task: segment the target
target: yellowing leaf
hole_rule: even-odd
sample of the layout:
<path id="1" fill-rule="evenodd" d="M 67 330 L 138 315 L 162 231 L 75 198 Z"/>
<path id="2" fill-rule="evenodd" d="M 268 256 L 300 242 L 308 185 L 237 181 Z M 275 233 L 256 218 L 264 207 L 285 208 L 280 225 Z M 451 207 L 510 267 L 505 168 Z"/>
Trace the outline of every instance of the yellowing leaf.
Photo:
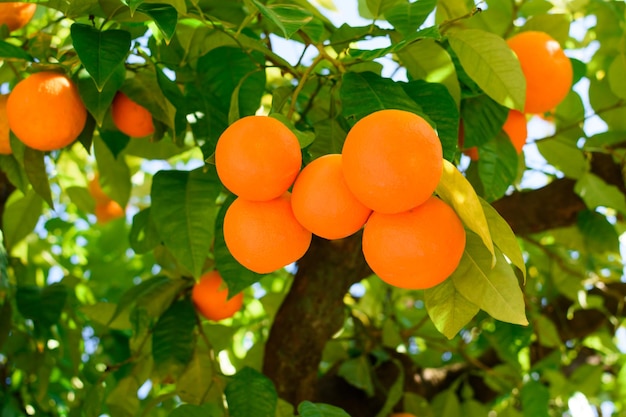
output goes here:
<path id="1" fill-rule="evenodd" d="M 458 170 L 453 164 L 444 159 L 443 172 L 439 185 L 436 190 L 437 193 L 444 201 L 452 206 L 466 226 L 480 237 L 484 245 L 492 255 L 492 261 L 491 265 L 494 266 L 496 261 L 493 243 L 486 217 L 480 200 L 472 186 L 469 182 Z"/>

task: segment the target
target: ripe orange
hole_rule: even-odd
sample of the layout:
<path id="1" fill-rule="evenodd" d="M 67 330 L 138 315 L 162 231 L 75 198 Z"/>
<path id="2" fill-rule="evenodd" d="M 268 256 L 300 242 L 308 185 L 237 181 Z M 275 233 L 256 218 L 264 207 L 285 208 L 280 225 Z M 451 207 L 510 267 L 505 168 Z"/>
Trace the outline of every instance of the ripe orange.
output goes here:
<path id="1" fill-rule="evenodd" d="M 373 113 L 359 120 L 348 133 L 342 150 L 343 160 L 343 172 L 347 185 L 356 197 L 365 205 L 375 211 L 382 213 L 399 213 L 417 206 L 430 197 L 438 184 L 442 173 L 442 146 L 435 130 L 421 117 L 411 112 L 400 110 L 382 110 Z"/>
<path id="2" fill-rule="evenodd" d="M 152 134 L 155 130 L 151 113 L 144 107 L 132 100 L 120 90 L 115 96 L 111 108 L 111 112 L 113 121 L 117 128 L 123 133 L 131 137 L 144 137 Z"/>
<path id="3" fill-rule="evenodd" d="M 463 224 L 453 209 L 441 200 L 433 196 L 421 205 L 408 211 L 395 214 L 388 214 L 373 212 L 364 228 L 362 247 L 366 262 L 382 280 L 397 287 L 411 289 L 424 289 L 432 287 L 444 281 L 457 267 L 465 248 L 466 236 Z"/>
<path id="4" fill-rule="evenodd" d="M 110 199 L 102 202 L 96 202 L 95 211 L 97 222 L 102 224 L 107 223 L 112 220 L 124 217 L 126 211 L 115 201 Z"/>
<path id="5" fill-rule="evenodd" d="M 13 153 L 10 144 L 10 130 L 8 122 L 7 113 L 6 109 L 7 105 L 8 95 L 0 95 L 0 154 L 8 155 Z"/>
<path id="6" fill-rule="evenodd" d="M 479 158 L 478 147 L 473 147 L 463 150 L 463 153 L 469 157 L 473 161 L 477 161 Z"/>
<path id="7" fill-rule="evenodd" d="M 267 201 L 281 196 L 293 183 L 300 170 L 302 162 L 302 156 L 298 140 L 294 133 L 282 123 L 275 118 L 264 116 L 247 116 L 231 124 L 222 134 L 217 143 L 215 154 L 215 162 L 218 175 L 224 186 L 236 195 L 247 200 L 260 201 Z"/>
<path id="8" fill-rule="evenodd" d="M 99 182 L 99 175 L 96 173 L 92 179 L 88 183 L 88 189 L 90 194 L 94 199 L 98 203 L 105 203 L 112 199 L 103 191 Z"/>
<path id="9" fill-rule="evenodd" d="M 343 177 L 341 165 L 343 157 L 339 154 L 329 154 L 321 157 L 311 162 L 301 171 L 293 185 L 291 203 L 295 217 L 302 225 L 314 234 L 327 239 L 338 239 L 346 237 L 358 231 L 365 223 L 370 214 L 371 210 L 358 201 L 348 188 Z"/>
<path id="10" fill-rule="evenodd" d="M 0 25 L 5 24 L 9 27 L 9 31 L 13 31 L 23 27 L 31 20 L 36 10 L 36 4 L 19 2 L 9 2 L 5 3 L 0 3 Z"/>
<path id="11" fill-rule="evenodd" d="M 228 209 L 225 215 L 223 229 L 225 242 L 230 252 L 237 261 L 250 270 L 259 273 L 269 273 L 297 261 L 304 255 L 310 244 L 312 236 L 311 232 L 307 230 L 296 220 L 291 207 L 291 195 L 288 191 L 271 201 L 254 201 L 246 200 L 240 197 L 235 200 Z"/>
<path id="12" fill-rule="evenodd" d="M 523 146 L 525 145 L 527 137 L 527 122 L 524 114 L 516 110 L 510 110 L 502 129 L 507 133 L 518 154 L 522 152 Z"/>
<path id="13" fill-rule="evenodd" d="M 203 275 L 200 279 L 194 286 L 192 290 L 192 300 L 199 313 L 209 320 L 217 321 L 232 317 L 237 312 L 240 310 L 243 304 L 243 292 L 239 293 L 228 299 L 228 289 L 221 276 L 217 271 L 212 271 Z"/>
<path id="14" fill-rule="evenodd" d="M 507 40 L 508 45 L 516 54 L 520 62 L 522 71 L 526 79 L 526 94 L 525 113 L 542 113 L 550 110 L 560 103 L 567 95 L 572 85 L 573 77 L 573 70 L 570 60 L 565 54 L 558 42 L 546 33 L 537 31 L 526 31 L 513 36 Z"/>
<path id="15" fill-rule="evenodd" d="M 80 134 L 84 128 L 87 117 L 87 111 L 80 97 L 76 86 L 69 78 L 62 74 L 48 71 L 35 73 L 20 81 L 10 93 L 7 104 L 7 115 L 10 128 L 21 141 L 31 148 L 43 151 L 49 151 L 63 148 L 71 144 Z"/>

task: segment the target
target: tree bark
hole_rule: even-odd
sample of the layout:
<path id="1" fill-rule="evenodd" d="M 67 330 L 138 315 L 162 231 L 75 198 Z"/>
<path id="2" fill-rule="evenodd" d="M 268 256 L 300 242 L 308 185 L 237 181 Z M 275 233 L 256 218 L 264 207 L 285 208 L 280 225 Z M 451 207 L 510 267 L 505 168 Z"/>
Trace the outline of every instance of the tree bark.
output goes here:
<path id="1" fill-rule="evenodd" d="M 263 372 L 273 380 L 280 397 L 295 405 L 304 400 L 314 399 L 319 366 L 325 344 L 343 325 L 345 318 L 345 309 L 343 298 L 350 286 L 371 274 L 361 252 L 361 235 L 357 234 L 342 240 L 330 241 L 314 237 L 310 249 L 300 262 L 291 289 L 282 304 L 273 323 L 266 346 Z"/>

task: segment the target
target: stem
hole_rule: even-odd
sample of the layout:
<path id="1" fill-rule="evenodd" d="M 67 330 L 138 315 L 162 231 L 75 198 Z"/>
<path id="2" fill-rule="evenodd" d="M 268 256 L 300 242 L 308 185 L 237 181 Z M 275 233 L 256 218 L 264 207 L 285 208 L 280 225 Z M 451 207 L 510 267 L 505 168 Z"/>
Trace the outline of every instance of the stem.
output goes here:
<path id="1" fill-rule="evenodd" d="M 307 67 L 294 91 L 292 95 L 291 101 L 287 115 L 287 119 L 291 119 L 293 115 L 298 95 L 302 90 L 308 78 L 314 69 L 324 58 L 322 55 L 318 55 L 309 67 Z"/>

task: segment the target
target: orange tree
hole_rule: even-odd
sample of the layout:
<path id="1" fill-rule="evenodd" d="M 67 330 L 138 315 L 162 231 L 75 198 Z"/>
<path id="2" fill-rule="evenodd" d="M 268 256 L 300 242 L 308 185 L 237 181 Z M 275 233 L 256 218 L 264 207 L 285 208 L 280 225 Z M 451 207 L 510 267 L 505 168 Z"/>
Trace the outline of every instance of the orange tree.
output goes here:
<path id="1" fill-rule="evenodd" d="M 357 2 L 289 0 L 39 0 L 33 17 L 21 16 L 22 28 L 7 20 L 0 26 L 0 93 L 9 95 L 8 109 L 0 114 L 2 153 L 0 157 L 0 411 L 3 416 L 331 416 L 499 416 L 624 415 L 626 393 L 624 304 L 626 292 L 620 246 L 626 211 L 626 188 L 623 172 L 626 105 L 624 30 L 625 5 L 622 1 L 446 0 L 361 0 Z M 402 196 L 413 172 L 428 178 L 423 199 L 447 212 L 441 223 L 384 221 L 368 243 L 378 251 L 377 260 L 402 276 L 402 289 L 374 275 L 361 250 L 363 228 L 346 238 L 327 240 L 299 225 L 289 206 L 293 171 L 270 201 L 247 201 L 219 180 L 215 150 L 224 130 L 251 115 L 274 118 L 298 138 L 302 168 L 324 155 L 342 153 L 344 141 L 358 121 L 384 110 L 400 110 L 415 114 L 430 127 L 417 129 L 381 120 L 358 135 L 375 135 L 368 148 L 352 151 L 367 156 L 361 185 Z M 231 169 L 278 173 L 286 163 L 264 142 L 269 133 L 260 124 L 245 131 L 246 167 L 230 154 Z M 525 114 L 529 137 L 519 154 L 503 127 L 510 111 L 525 111 L 527 90 L 548 107 L 543 114 Z M 224 235 L 224 220 L 237 197 L 247 209 L 232 226 L 239 246 L 273 271 L 251 272 L 232 255 Z M 526 56 L 542 56 L 543 65 L 531 60 L 532 72 L 506 41 L 521 32 L 539 32 L 542 45 L 517 45 Z M 58 72 L 64 89 L 31 84 L 12 101 L 10 94 L 22 80 L 41 72 Z M 244 302 L 213 321 L 197 310 L 224 302 L 224 290 Z M 414 165 L 423 155 L 408 131 L 429 131 L 432 158 Z M 454 271 L 440 283 L 430 285 L 430 272 L 407 272 L 402 263 L 420 256 L 420 271 Z M 114 120 L 114 97 L 125 97 L 127 110 L 118 109 L 125 126 L 143 128 L 124 133 Z M 195 283 L 217 270 L 220 284 L 205 294 Z M 100 222 L 97 207 L 103 196 L 120 210 Z M 266 187 L 261 174 L 245 175 L 250 191 L 261 192 Z M 59 94 L 76 89 L 80 98 L 65 111 Z M 371 216 L 405 219 L 422 206 Z M 15 18 L 16 5 L 1 2 L 0 18 Z M 280 206 L 280 213 L 269 210 L 270 228 L 257 207 Z M 50 143 L 51 137 L 73 133 L 68 144 Z M 400 181 L 379 183 L 398 167 Z M 481 158 L 470 161 L 463 149 L 477 148 Z M 312 199 L 325 211 L 334 206 L 323 202 L 330 194 Z M 431 236 L 438 244 L 416 240 L 418 235 Z M 299 230 L 298 248 L 288 230 Z M 271 245 L 280 240 L 289 256 Z"/>

